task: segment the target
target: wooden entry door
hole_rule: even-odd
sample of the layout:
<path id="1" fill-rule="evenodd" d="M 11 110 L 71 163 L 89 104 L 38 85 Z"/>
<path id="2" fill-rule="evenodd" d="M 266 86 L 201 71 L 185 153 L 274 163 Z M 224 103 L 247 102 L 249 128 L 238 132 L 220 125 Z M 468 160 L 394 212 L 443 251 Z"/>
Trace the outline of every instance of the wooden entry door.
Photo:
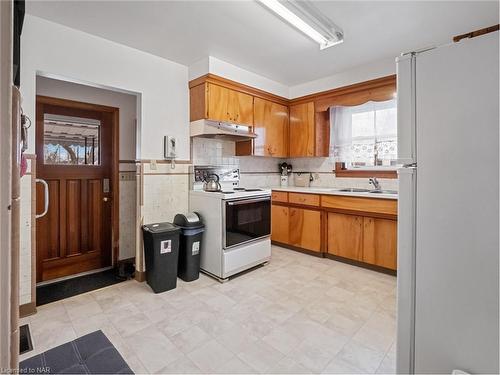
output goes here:
<path id="1" fill-rule="evenodd" d="M 109 266 L 113 263 L 113 253 L 117 254 L 117 202 L 118 194 L 117 163 L 118 109 L 114 108 L 45 97 L 37 96 L 36 125 L 37 178 L 45 180 L 48 186 L 49 204 L 47 214 L 36 220 L 37 282 L 53 279 Z M 44 210 L 44 184 L 37 184 L 36 194 L 38 214 Z"/>

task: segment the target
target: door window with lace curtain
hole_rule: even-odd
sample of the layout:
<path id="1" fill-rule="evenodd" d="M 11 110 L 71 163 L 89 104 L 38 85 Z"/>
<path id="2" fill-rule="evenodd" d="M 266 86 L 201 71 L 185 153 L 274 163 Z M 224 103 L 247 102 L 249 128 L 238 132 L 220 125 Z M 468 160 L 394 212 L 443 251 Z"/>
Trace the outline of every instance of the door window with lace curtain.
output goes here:
<path id="1" fill-rule="evenodd" d="M 334 155 L 336 162 L 345 163 L 345 168 L 350 169 L 360 168 L 367 169 L 393 169 L 396 164 L 397 152 L 397 132 L 396 99 L 380 102 L 369 102 L 356 106 L 335 106 L 330 108 L 331 140 L 331 146 L 330 155 Z"/>

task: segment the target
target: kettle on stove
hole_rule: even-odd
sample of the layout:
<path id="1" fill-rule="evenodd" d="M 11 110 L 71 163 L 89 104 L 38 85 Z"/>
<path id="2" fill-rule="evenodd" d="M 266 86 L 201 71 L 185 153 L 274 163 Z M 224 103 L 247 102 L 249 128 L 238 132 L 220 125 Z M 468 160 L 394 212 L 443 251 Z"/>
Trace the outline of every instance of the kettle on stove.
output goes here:
<path id="1" fill-rule="evenodd" d="M 219 176 L 216 174 L 212 174 L 208 175 L 204 182 L 203 187 L 204 191 L 211 192 L 217 192 L 221 191 L 221 185 L 219 181 Z"/>

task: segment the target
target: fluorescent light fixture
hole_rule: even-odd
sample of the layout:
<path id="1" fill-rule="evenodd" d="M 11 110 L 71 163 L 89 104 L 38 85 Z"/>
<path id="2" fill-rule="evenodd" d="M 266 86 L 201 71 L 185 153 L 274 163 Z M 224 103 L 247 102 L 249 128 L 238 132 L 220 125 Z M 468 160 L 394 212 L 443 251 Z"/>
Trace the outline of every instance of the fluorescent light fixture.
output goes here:
<path id="1" fill-rule="evenodd" d="M 343 42 L 343 31 L 330 20 L 320 13 L 310 2 L 302 0 L 298 1 L 287 0 L 283 1 L 275 0 L 257 0 L 262 4 L 299 30 L 318 43 L 321 50 Z"/>

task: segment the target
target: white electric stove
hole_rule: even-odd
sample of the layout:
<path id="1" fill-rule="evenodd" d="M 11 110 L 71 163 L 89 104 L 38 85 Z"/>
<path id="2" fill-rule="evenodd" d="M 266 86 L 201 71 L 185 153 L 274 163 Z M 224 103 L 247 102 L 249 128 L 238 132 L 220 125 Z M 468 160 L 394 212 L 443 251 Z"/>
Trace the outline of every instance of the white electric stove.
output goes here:
<path id="1" fill-rule="evenodd" d="M 270 232 L 271 228 L 271 193 L 270 189 L 244 188 L 239 186 L 239 170 L 234 168 L 207 166 L 195 166 L 191 172 L 191 183 L 192 189 L 189 194 L 189 210 L 199 213 L 205 224 L 205 231 L 201 251 L 201 270 L 221 281 L 226 281 L 229 277 L 246 270 L 269 261 L 271 254 Z M 218 192 L 208 192 L 203 190 L 203 182 L 210 175 L 218 175 L 222 190 Z"/>

